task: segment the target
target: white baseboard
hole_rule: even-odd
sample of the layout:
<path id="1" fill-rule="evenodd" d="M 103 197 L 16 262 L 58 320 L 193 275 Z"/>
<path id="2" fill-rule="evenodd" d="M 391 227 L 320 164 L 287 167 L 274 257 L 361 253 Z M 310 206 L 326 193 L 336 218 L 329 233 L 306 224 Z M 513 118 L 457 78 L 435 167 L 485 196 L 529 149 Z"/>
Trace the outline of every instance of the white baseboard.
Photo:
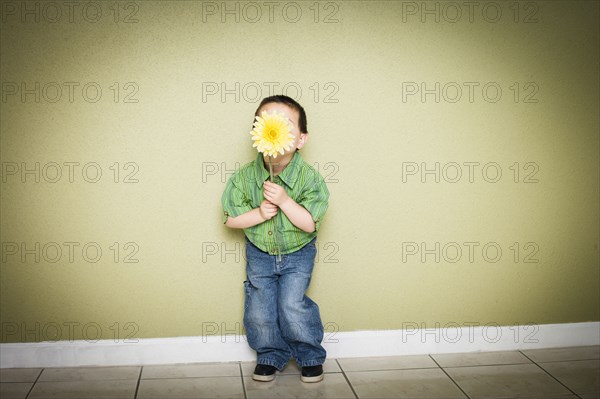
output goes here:
<path id="1" fill-rule="evenodd" d="M 510 326 L 467 324 L 463 326 L 420 329 L 416 323 L 405 323 L 402 330 L 384 330 L 380 331 L 366 330 L 347 332 L 326 332 L 323 343 L 329 358 L 386 356 L 492 351 L 500 351 L 594 345 L 600 345 L 600 322 Z M 209 362 L 250 361 L 256 360 L 256 352 L 248 346 L 245 335 L 233 334 L 191 337 L 156 338 L 132 340 L 138 342 L 116 342 L 112 340 L 89 342 L 84 340 L 31 343 L 10 343 L 0 344 L 0 368 L 140 365 Z"/>

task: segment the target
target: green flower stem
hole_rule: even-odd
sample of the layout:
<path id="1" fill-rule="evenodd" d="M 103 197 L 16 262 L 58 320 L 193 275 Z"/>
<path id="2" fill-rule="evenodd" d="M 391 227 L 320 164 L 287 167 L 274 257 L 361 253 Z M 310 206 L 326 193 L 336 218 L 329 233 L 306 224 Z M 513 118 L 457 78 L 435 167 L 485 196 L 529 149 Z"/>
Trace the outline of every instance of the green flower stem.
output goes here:
<path id="1" fill-rule="evenodd" d="M 279 245 L 278 229 L 277 216 L 276 214 L 274 223 L 275 227 L 275 235 L 277 244 L 278 260 L 279 261 L 281 261 L 280 244 Z M 272 161 L 272 159 L 270 155 L 269 156 L 269 161 L 270 181 L 273 183 Z"/>

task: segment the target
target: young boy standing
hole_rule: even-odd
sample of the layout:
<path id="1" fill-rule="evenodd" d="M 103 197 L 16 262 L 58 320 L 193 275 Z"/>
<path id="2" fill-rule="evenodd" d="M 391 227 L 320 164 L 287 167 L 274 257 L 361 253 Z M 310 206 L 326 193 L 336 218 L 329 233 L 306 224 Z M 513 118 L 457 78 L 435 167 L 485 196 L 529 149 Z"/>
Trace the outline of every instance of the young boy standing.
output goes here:
<path id="1" fill-rule="evenodd" d="M 244 230 L 246 247 L 246 267 L 244 324 L 249 346 L 257 352 L 257 364 L 252 378 L 259 381 L 270 381 L 274 379 L 276 370 L 282 371 L 290 358 L 294 357 L 301 370 L 301 380 L 305 382 L 318 382 L 324 378 L 322 365 L 326 357 L 326 351 L 321 344 L 324 332 L 318 305 L 305 294 L 310 282 L 315 260 L 317 234 L 328 206 L 329 192 L 322 176 L 311 166 L 305 162 L 298 151 L 305 145 L 308 139 L 306 115 L 304 109 L 290 97 L 279 95 L 263 98 L 254 115 L 259 117 L 262 112 L 280 112 L 288 118 L 292 126 L 293 143 L 290 149 L 272 159 L 273 176 L 274 183 L 269 181 L 269 157 L 259 151 L 256 159 L 244 165 L 229 178 L 222 196 L 225 226 Z M 281 259 L 276 256 L 279 244 Z"/>

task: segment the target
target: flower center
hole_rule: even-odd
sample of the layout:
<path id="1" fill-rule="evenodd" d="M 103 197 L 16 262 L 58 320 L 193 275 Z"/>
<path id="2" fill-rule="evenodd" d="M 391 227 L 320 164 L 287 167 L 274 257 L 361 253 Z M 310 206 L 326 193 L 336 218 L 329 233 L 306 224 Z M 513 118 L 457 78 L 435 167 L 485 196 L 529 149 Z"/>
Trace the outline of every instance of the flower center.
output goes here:
<path id="1" fill-rule="evenodd" d="M 277 132 L 274 130 L 270 130 L 269 133 L 270 138 L 274 139 L 275 138 L 277 137 Z"/>

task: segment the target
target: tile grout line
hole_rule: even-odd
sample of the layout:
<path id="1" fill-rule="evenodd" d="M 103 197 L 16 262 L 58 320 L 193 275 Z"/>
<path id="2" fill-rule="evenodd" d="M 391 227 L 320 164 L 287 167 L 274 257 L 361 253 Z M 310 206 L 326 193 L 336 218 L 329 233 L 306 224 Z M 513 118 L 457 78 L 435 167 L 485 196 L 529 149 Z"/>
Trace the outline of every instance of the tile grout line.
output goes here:
<path id="1" fill-rule="evenodd" d="M 438 366 L 438 368 L 442 370 L 443 372 L 455 385 L 466 397 L 470 399 L 471 398 L 460 386 L 448 373 L 433 357 L 431 354 L 426 355 L 433 360 L 432 361 Z"/>
<path id="2" fill-rule="evenodd" d="M 517 351 L 520 353 L 528 359 L 540 369 L 564 387 L 570 392 L 576 396 L 576 397 L 581 399 L 581 396 L 579 395 L 564 384 L 555 377 L 536 362 L 520 350 Z"/>
<path id="3" fill-rule="evenodd" d="M 344 370 L 339 362 L 337 358 L 334 359 L 338 365 L 339 369 L 340 367 L 341 372 L 349 386 L 356 399 L 360 398 L 359 397 L 357 393 L 355 392 L 354 388 L 348 378 Z"/>
<path id="4" fill-rule="evenodd" d="M 25 397 L 25 399 L 28 399 L 29 397 L 29 396 L 33 390 L 45 368 L 42 368 L 28 392 Z"/>
<path id="5" fill-rule="evenodd" d="M 138 392 L 139 390 L 139 386 L 141 382 L 141 377 L 143 370 L 144 365 L 141 365 L 139 375 L 138 373 L 138 377 L 135 391 L 134 395 L 134 399 L 137 399 Z"/>
<path id="6" fill-rule="evenodd" d="M 512 363 L 493 363 L 479 364 L 461 365 L 445 366 L 445 368 L 451 368 L 455 369 L 462 368 L 481 367 L 488 366 L 494 366 L 515 365 L 519 365 L 530 364 L 530 362 L 524 362 L 514 363 L 510 362 Z"/>
<path id="7" fill-rule="evenodd" d="M 588 358 L 586 359 L 578 359 L 560 360 L 556 360 L 542 361 L 539 363 L 552 363 L 569 362 L 576 362 L 583 361 L 596 360 L 600 360 L 599 358 Z"/>
<path id="8" fill-rule="evenodd" d="M 245 385 L 243 371 L 241 361 L 236 362 L 238 363 L 239 368 L 241 377 L 242 387 L 243 387 L 244 399 L 247 399 L 247 393 Z"/>

